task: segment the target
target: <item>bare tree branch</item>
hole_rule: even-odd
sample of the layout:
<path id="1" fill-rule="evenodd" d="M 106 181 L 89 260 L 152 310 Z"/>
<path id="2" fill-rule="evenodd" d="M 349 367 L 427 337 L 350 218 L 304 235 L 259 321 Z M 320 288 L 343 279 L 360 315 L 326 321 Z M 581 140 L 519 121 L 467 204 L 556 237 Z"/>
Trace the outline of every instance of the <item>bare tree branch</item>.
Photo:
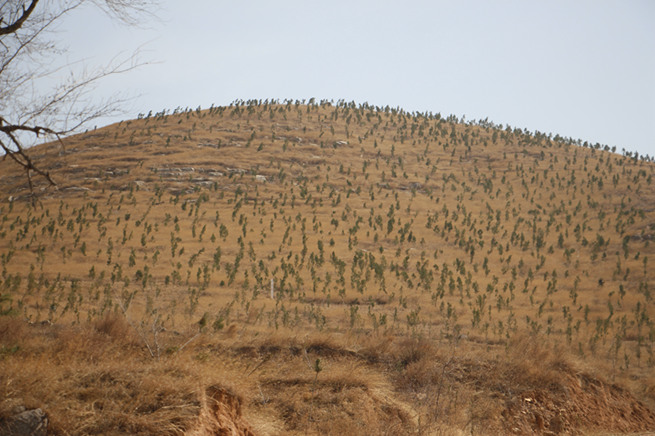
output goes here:
<path id="1" fill-rule="evenodd" d="M 76 63 L 53 67 L 65 52 L 57 43 L 53 33 L 54 24 L 81 6 L 88 4 L 100 9 L 113 19 L 121 23 L 132 26 L 140 25 L 144 17 L 150 17 L 157 0 L 60 0 L 44 2 L 37 0 L 5 0 L 0 3 L 0 152 L 24 169 L 31 193 L 34 189 L 33 174 L 42 177 L 51 185 L 55 185 L 53 178 L 27 155 L 26 149 L 38 138 L 55 137 L 63 146 L 62 137 L 80 128 L 94 119 L 117 113 L 126 100 L 118 96 L 102 101 L 94 101 L 91 94 L 97 84 L 106 77 L 130 71 L 144 64 L 138 60 L 138 52 L 122 59 L 117 57 L 102 67 L 89 70 L 83 67 L 80 72 Z M 39 83 L 61 74 L 63 69 L 68 73 L 65 80 L 51 87 L 49 92 L 42 92 Z"/>
<path id="2" fill-rule="evenodd" d="M 6 27 L 1 27 L 2 22 L 2 18 L 0 18 L 0 35 L 4 35 L 14 33 L 20 29 L 25 21 L 28 19 L 34 10 L 39 0 L 33 0 L 27 9 L 22 4 L 22 15 L 16 19 Z"/>

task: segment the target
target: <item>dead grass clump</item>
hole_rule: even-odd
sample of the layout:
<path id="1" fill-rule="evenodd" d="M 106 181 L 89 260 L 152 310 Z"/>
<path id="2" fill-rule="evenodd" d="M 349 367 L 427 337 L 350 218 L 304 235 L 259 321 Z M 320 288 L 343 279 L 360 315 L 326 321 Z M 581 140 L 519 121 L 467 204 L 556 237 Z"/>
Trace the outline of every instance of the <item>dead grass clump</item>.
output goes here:
<path id="1" fill-rule="evenodd" d="M 420 359 L 420 360 L 409 363 L 397 378 L 397 384 L 404 389 L 408 389 L 414 391 L 419 391 L 426 387 L 440 384 L 444 375 L 446 362 L 441 362 L 440 360 L 428 359 Z"/>
<path id="2" fill-rule="evenodd" d="M 330 335 L 323 333 L 318 333 L 306 337 L 300 345 L 305 352 L 327 358 L 348 357 L 356 357 L 357 353 L 342 343 L 344 338 L 340 341 L 334 334 Z"/>
<path id="3" fill-rule="evenodd" d="M 65 328 L 58 326 L 50 326 L 44 328 L 51 337 L 51 341 L 41 345 L 38 352 L 45 353 L 50 353 L 63 362 L 68 359 L 70 355 L 75 355 L 77 360 L 93 364 L 109 360 L 114 356 L 127 355 L 142 358 L 146 356 L 145 346 L 138 342 L 137 338 L 130 330 L 120 327 L 120 320 L 105 325 L 112 325 L 114 330 L 111 336 L 98 330 L 92 326 L 72 326 Z"/>
<path id="4" fill-rule="evenodd" d="M 378 363 L 387 358 L 393 346 L 394 337 L 390 335 L 380 336 L 373 336 L 367 335 L 359 339 L 359 347 L 358 354 L 366 359 L 370 363 Z"/>
<path id="5" fill-rule="evenodd" d="M 502 434 L 502 426 L 499 419 L 502 415 L 504 405 L 498 398 L 491 396 L 486 392 L 475 392 L 470 397 L 466 415 L 468 415 L 466 428 L 470 434 Z"/>
<path id="6" fill-rule="evenodd" d="M 565 381 L 562 374 L 575 372 L 577 363 L 573 355 L 569 352 L 565 351 L 560 348 L 556 349 L 547 344 L 536 340 L 532 337 L 526 335 L 516 337 L 509 342 L 507 350 L 507 365 L 503 365 L 505 381 L 516 391 L 527 388 L 555 390 L 553 389 L 563 389 Z"/>
<path id="7" fill-rule="evenodd" d="M 259 337 L 250 341 L 248 344 L 244 345 L 242 340 L 237 341 L 233 346 L 233 350 L 239 355 L 249 358 L 257 358 L 263 356 L 270 357 L 274 355 L 301 356 L 308 353 L 327 358 L 348 357 L 356 357 L 357 353 L 344 344 L 344 337 L 332 334 L 332 335 L 318 332 L 306 335 L 302 338 L 298 338 L 294 336 L 286 336 L 282 333 L 276 332 L 276 333 Z"/>
<path id="8" fill-rule="evenodd" d="M 108 312 L 103 317 L 96 320 L 91 324 L 98 333 L 106 335 L 114 340 L 118 340 L 128 342 L 136 342 L 137 338 L 134 330 L 129 324 L 123 315 L 112 312 Z"/>
<path id="9" fill-rule="evenodd" d="M 391 352 L 395 365 L 401 368 L 405 368 L 410 364 L 425 358 L 430 358 L 437 355 L 437 348 L 435 343 L 423 337 L 404 337 L 394 342 L 394 346 Z"/>
<path id="10" fill-rule="evenodd" d="M 284 434 L 324 434 L 331 435 L 354 434 L 393 434 L 398 435 L 414 433 L 415 429 L 410 414 L 402 407 L 392 400 L 368 388 L 367 383 L 363 380 L 344 375 L 331 377 L 314 383 L 311 378 L 306 379 L 272 380 L 268 381 L 265 388 L 270 396 L 270 402 L 279 412 L 285 424 Z"/>
<path id="11" fill-rule="evenodd" d="M 289 354 L 290 350 L 297 347 L 295 338 L 288 338 L 285 340 L 284 336 L 278 333 L 274 333 L 269 335 L 253 338 L 246 341 L 240 338 L 235 338 L 229 335 L 224 336 L 223 345 L 234 352 L 238 356 L 245 359 L 257 359 L 263 357 L 269 358 L 276 355 Z"/>

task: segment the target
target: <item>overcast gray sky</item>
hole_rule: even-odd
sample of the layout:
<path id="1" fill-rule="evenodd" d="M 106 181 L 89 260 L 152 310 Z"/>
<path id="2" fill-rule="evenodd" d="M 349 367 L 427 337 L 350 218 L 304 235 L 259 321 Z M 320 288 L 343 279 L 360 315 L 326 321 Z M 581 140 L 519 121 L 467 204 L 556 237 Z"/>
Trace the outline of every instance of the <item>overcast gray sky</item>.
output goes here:
<path id="1" fill-rule="evenodd" d="M 87 59 L 89 65 L 103 63 L 117 54 L 144 46 L 144 58 L 157 62 L 133 72 L 109 79 L 97 90 L 100 95 L 122 90 L 136 96 L 123 119 L 166 108 L 226 105 L 236 99 L 340 99 L 383 106 L 399 106 L 409 111 L 426 111 L 475 119 L 487 118 L 496 123 L 556 134 L 655 156 L 655 1 L 570 1 L 483 0 L 469 1 L 337 1 L 282 0 L 278 1 L 162 0 L 159 21 L 146 22 L 143 29 L 122 28 L 92 9 L 79 10 L 67 20 L 59 36 L 69 44 L 69 60 Z"/>

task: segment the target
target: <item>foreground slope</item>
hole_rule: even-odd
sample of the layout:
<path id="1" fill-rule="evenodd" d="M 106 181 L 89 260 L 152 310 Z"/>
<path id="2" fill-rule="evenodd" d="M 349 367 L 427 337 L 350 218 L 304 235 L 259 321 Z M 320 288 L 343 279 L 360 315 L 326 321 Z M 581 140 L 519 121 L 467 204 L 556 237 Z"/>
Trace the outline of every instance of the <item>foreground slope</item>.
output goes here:
<path id="1" fill-rule="evenodd" d="M 9 316 L 1 335 L 5 382 L 29 365 L 44 365 L 37 357 L 52 352 L 74 377 L 96 383 L 105 375 L 116 382 L 93 385 L 93 391 L 63 407 L 55 394 L 43 399 L 56 427 L 69 433 L 83 414 L 74 411 L 110 390 L 180 372 L 179 387 L 171 376 L 169 395 L 150 393 L 172 401 L 151 404 L 146 414 L 94 410 L 95 421 L 84 433 L 102 433 L 125 421 L 132 432 L 165 422 L 158 431 L 192 431 L 208 393 L 228 387 L 243 399 L 244 413 L 256 433 L 371 431 L 397 433 L 449 431 L 502 432 L 640 431 L 655 427 L 654 332 L 652 299 L 655 220 L 654 163 L 579 144 L 567 139 L 480 122 L 464 124 L 455 119 L 352 104 L 240 102 L 232 106 L 142 117 L 32 149 L 32 157 L 58 180 L 57 189 L 37 185 L 38 203 L 31 204 L 24 174 L 3 161 L 0 176 L 4 197 L 0 206 L 1 311 Z M 38 392 L 6 387 L 4 411 L 17 401 L 40 403 Z M 67 353 L 33 337 L 38 332 L 62 344 L 73 334 Z M 100 341 L 102 352 L 82 351 Z M 168 416 L 171 407 L 187 414 Z M 49 365 L 52 380 L 62 380 Z M 72 353 L 87 356 L 70 362 Z"/>

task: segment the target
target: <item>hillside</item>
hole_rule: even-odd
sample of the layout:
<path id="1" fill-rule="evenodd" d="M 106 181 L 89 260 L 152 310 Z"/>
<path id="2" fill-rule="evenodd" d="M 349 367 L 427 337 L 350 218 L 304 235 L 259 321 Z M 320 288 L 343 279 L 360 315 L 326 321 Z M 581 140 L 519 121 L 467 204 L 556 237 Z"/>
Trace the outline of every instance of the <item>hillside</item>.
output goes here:
<path id="1" fill-rule="evenodd" d="M 202 110 L 179 110 L 141 117 L 30 149 L 31 158 L 55 178 L 56 189 L 37 179 L 37 202 L 31 203 L 26 176 L 8 161 L 0 162 L 0 416 L 10 416 L 19 406 L 42 408 L 48 415 L 52 434 L 218 434 L 227 427 L 245 434 L 491 434 L 628 433 L 655 429 L 655 310 L 653 304 L 655 248 L 655 164 L 556 136 L 495 125 L 348 103 L 252 102 Z"/>

